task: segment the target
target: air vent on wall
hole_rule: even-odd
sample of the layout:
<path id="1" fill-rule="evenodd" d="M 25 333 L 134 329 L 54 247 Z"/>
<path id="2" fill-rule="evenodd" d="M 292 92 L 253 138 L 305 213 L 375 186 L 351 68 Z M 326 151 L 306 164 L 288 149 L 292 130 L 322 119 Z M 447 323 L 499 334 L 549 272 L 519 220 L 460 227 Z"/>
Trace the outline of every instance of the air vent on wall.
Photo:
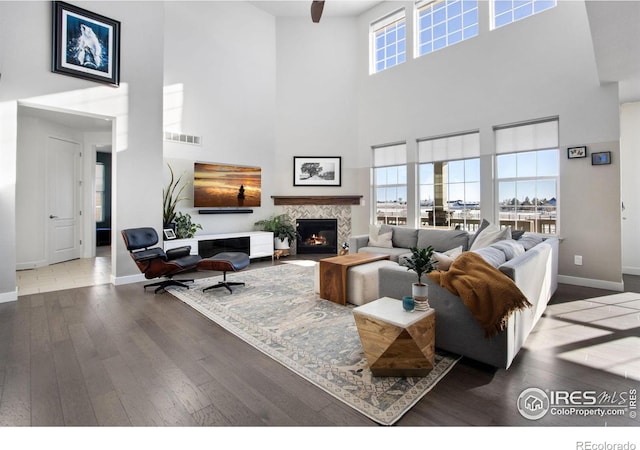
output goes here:
<path id="1" fill-rule="evenodd" d="M 167 141 L 176 142 L 195 145 L 201 145 L 201 136 L 187 135 L 187 134 L 165 131 L 164 134 L 164 140 Z"/>

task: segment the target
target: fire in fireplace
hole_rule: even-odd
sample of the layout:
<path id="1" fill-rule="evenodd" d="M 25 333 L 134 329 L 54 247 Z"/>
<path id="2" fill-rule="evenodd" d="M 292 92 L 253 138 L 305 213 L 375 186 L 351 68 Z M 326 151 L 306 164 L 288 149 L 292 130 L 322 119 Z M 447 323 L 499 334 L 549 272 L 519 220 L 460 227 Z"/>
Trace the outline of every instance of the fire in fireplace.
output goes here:
<path id="1" fill-rule="evenodd" d="M 324 253 L 333 254 L 337 253 L 337 219 L 297 219 L 296 224 L 298 235 L 296 244 L 298 254 L 303 254 Z"/>

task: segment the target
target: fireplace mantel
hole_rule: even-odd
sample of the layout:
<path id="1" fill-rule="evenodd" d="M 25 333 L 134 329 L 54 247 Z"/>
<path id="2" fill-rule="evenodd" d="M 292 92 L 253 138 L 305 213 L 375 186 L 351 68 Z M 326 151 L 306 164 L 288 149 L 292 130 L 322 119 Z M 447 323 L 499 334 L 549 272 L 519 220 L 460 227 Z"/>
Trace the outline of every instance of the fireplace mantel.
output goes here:
<path id="1" fill-rule="evenodd" d="M 271 196 L 274 201 L 274 205 L 359 205 L 362 195 L 325 196 Z"/>

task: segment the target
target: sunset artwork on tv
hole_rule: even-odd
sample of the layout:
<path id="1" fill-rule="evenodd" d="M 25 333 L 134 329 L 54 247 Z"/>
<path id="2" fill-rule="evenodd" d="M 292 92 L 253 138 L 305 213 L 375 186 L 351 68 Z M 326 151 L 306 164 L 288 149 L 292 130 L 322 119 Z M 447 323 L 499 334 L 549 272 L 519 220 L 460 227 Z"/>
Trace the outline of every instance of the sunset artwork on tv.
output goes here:
<path id="1" fill-rule="evenodd" d="M 257 167 L 252 167 L 205 163 L 194 163 L 194 207 L 256 207 L 261 205 L 261 169 Z"/>

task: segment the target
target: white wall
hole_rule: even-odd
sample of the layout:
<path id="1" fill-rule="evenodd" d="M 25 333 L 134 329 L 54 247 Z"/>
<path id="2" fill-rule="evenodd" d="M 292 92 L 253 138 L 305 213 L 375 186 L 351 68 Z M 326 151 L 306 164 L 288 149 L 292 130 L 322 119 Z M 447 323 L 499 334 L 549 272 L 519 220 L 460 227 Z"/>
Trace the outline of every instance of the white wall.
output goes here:
<path id="1" fill-rule="evenodd" d="M 620 141 L 621 151 L 621 199 L 625 207 L 622 213 L 622 234 L 623 272 L 635 275 L 640 275 L 640 233 L 640 197 L 638 193 L 638 175 L 640 171 L 640 102 L 621 104 L 621 137 Z"/>
<path id="2" fill-rule="evenodd" d="M 204 226 L 197 234 L 205 234 L 252 230 L 254 222 L 268 215 L 273 209 L 272 195 L 279 173 L 275 159 L 276 61 L 275 18 L 246 2 L 170 2 L 166 4 L 164 81 L 168 94 L 165 98 L 165 129 L 203 137 L 201 146 L 164 142 L 164 156 L 178 177 L 182 173 L 190 185 L 186 191 L 192 196 L 193 161 L 233 164 L 262 167 L 262 206 L 253 208 L 254 214 L 199 215 L 194 207 L 192 198 L 179 204 L 177 209 L 192 216 L 193 221 Z M 166 165 L 162 168 L 164 183 L 169 181 L 169 171 Z"/>
<path id="3" fill-rule="evenodd" d="M 488 2 L 480 2 L 480 36 L 416 59 L 412 59 L 412 43 L 408 40 L 408 55 L 406 63 L 374 75 L 368 75 L 368 24 L 399 6 L 405 6 L 410 16 L 413 2 L 386 2 L 361 16 L 358 22 L 358 165 L 361 169 L 361 192 L 367 192 L 370 146 L 407 140 L 410 161 L 415 161 L 415 141 L 420 138 L 477 129 L 481 134 L 481 151 L 485 156 L 493 154 L 493 126 L 558 115 L 560 126 L 560 224 L 562 238 L 559 270 L 566 282 L 584 283 L 594 279 L 602 287 L 621 288 L 621 267 L 619 197 L 619 126 L 617 85 L 599 85 L 585 8 L 583 2 L 559 2 L 556 8 L 493 31 L 488 30 Z M 613 151 L 613 164 L 609 167 L 592 167 L 588 161 L 567 161 L 566 146 L 587 145 L 590 151 L 604 149 Z M 483 216 L 493 220 L 493 182 L 485 179 L 482 188 Z M 361 208 L 360 229 L 354 232 L 365 232 L 370 208 Z M 485 173 L 491 173 L 491 157 L 482 158 Z M 583 255 L 584 266 L 574 266 L 574 254 Z M 408 20 L 407 37 L 412 35 L 413 21 Z"/>
<path id="4" fill-rule="evenodd" d="M 277 159 L 282 162 L 283 169 L 275 190 L 281 195 L 293 194 L 310 195 L 352 194 L 356 186 L 350 172 L 356 161 L 357 133 L 357 112 L 356 55 L 357 30 L 355 18 L 335 18 L 330 16 L 322 19 L 322 24 L 315 24 L 308 18 L 279 18 L 277 22 L 277 66 L 278 70 L 277 123 Z M 342 187 L 293 187 L 293 156 L 342 156 Z"/>
<path id="5" fill-rule="evenodd" d="M 16 221 L 15 191 L 17 132 L 17 101 L 69 111 L 86 112 L 115 118 L 114 137 L 115 156 L 114 201 L 114 242 L 112 260 L 113 274 L 118 280 L 130 276 L 138 277 L 138 271 L 128 255 L 119 235 L 121 229 L 143 223 L 161 229 L 161 199 L 162 179 L 156 175 L 162 171 L 162 80 L 164 35 L 162 31 L 164 20 L 164 8 L 161 2 L 75 2 L 76 5 L 122 22 L 121 47 L 121 86 L 117 88 L 50 72 L 51 52 L 51 1 L 31 2 L 0 2 L 0 116 L 0 165 L 2 169 L 2 181 L 0 187 L 0 214 Z M 0 237 L 0 248 L 4 257 L 0 260 L 0 300 L 10 300 L 17 295 L 15 277 L 16 258 L 15 225 L 13 222 Z M 153 30 L 152 39 L 148 37 L 149 30 Z"/>

